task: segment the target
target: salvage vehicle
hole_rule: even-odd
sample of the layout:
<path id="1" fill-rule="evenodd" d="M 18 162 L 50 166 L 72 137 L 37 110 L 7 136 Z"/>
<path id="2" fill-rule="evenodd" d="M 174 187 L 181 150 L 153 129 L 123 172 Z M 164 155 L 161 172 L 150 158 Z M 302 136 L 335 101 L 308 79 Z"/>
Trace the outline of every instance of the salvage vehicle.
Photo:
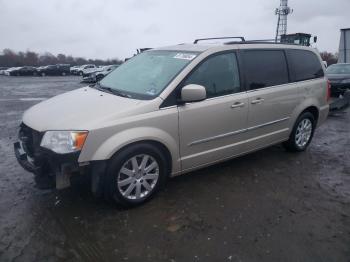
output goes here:
<path id="1" fill-rule="evenodd" d="M 200 44 L 198 39 L 194 44 L 183 44 L 146 51 L 132 58 L 117 68 L 96 84 L 65 93 L 35 105 L 24 113 L 19 132 L 19 141 L 14 144 L 15 154 L 19 163 L 27 170 L 33 173 L 38 186 L 55 186 L 59 189 L 70 186 L 71 178 L 78 174 L 91 178 L 91 191 L 98 196 L 103 196 L 125 206 L 135 206 L 143 203 L 153 197 L 170 177 L 186 173 L 282 142 L 287 150 L 298 152 L 306 150 L 312 139 L 316 128 L 324 122 L 329 112 L 329 87 L 320 55 L 314 48 L 285 44 L 248 42 L 243 39 L 239 42 L 228 42 L 221 44 Z"/>
<path id="2" fill-rule="evenodd" d="M 11 76 L 36 76 L 38 73 L 36 68 L 31 66 L 24 66 L 22 67 L 18 67 L 12 68 L 9 70 L 5 71 L 5 74 Z"/>
<path id="3" fill-rule="evenodd" d="M 51 65 L 45 66 L 38 68 L 38 74 L 42 76 L 65 76 L 70 74 L 70 65 L 66 64 L 59 64 L 55 65 Z"/>
<path id="4" fill-rule="evenodd" d="M 331 85 L 331 95 L 336 97 L 340 95 L 344 95 L 344 93 L 348 90 L 350 90 L 350 63 L 337 63 L 339 64 L 334 64 L 328 67 L 326 73 Z"/>
<path id="5" fill-rule="evenodd" d="M 89 74 L 84 77 L 82 82 L 90 83 L 94 83 L 99 81 L 102 80 L 102 79 L 116 68 L 120 65 L 107 65 L 109 66 L 104 66 L 101 71 L 97 71 Z"/>

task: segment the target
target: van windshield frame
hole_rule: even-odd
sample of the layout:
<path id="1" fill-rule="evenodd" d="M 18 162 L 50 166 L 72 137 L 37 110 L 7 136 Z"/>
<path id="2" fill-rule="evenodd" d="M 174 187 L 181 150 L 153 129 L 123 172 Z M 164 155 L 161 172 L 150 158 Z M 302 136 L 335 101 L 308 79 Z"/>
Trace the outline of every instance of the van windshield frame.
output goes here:
<path id="1" fill-rule="evenodd" d="M 150 50 L 137 55 L 132 58 L 114 70 L 104 78 L 100 82 L 101 87 L 110 89 L 120 93 L 126 94 L 126 97 L 143 100 L 150 100 L 158 97 L 169 84 L 201 53 L 194 51 L 158 50 Z"/>

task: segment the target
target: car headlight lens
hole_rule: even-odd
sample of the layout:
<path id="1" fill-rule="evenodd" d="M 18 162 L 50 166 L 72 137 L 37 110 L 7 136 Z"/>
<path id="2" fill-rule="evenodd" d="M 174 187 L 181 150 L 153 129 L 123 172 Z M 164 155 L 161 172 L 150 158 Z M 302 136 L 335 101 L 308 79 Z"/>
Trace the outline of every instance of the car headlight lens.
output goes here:
<path id="1" fill-rule="evenodd" d="M 346 79 L 341 82 L 344 84 L 350 84 L 350 79 Z"/>
<path id="2" fill-rule="evenodd" d="M 85 142 L 88 132 L 86 131 L 46 131 L 43 137 L 40 145 L 45 148 L 49 149 L 57 153 L 62 154 L 76 152 L 81 150 Z"/>

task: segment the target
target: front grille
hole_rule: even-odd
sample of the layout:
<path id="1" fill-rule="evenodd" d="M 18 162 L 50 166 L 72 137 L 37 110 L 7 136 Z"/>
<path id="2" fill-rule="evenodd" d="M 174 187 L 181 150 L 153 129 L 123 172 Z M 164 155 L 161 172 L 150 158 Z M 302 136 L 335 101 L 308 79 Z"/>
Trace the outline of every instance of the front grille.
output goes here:
<path id="1" fill-rule="evenodd" d="M 22 144 L 23 149 L 29 157 L 34 157 L 35 152 L 38 150 L 42 138 L 42 134 L 39 132 L 27 126 L 23 123 L 20 126 L 19 136 L 19 140 L 23 143 Z"/>

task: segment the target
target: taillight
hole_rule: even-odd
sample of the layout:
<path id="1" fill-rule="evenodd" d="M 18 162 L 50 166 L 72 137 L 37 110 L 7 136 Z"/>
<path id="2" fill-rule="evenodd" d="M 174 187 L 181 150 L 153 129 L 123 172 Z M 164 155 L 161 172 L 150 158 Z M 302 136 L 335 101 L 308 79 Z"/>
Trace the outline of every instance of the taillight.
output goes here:
<path id="1" fill-rule="evenodd" d="M 327 80 L 327 88 L 326 101 L 329 102 L 331 97 L 331 84 L 329 80 Z"/>

